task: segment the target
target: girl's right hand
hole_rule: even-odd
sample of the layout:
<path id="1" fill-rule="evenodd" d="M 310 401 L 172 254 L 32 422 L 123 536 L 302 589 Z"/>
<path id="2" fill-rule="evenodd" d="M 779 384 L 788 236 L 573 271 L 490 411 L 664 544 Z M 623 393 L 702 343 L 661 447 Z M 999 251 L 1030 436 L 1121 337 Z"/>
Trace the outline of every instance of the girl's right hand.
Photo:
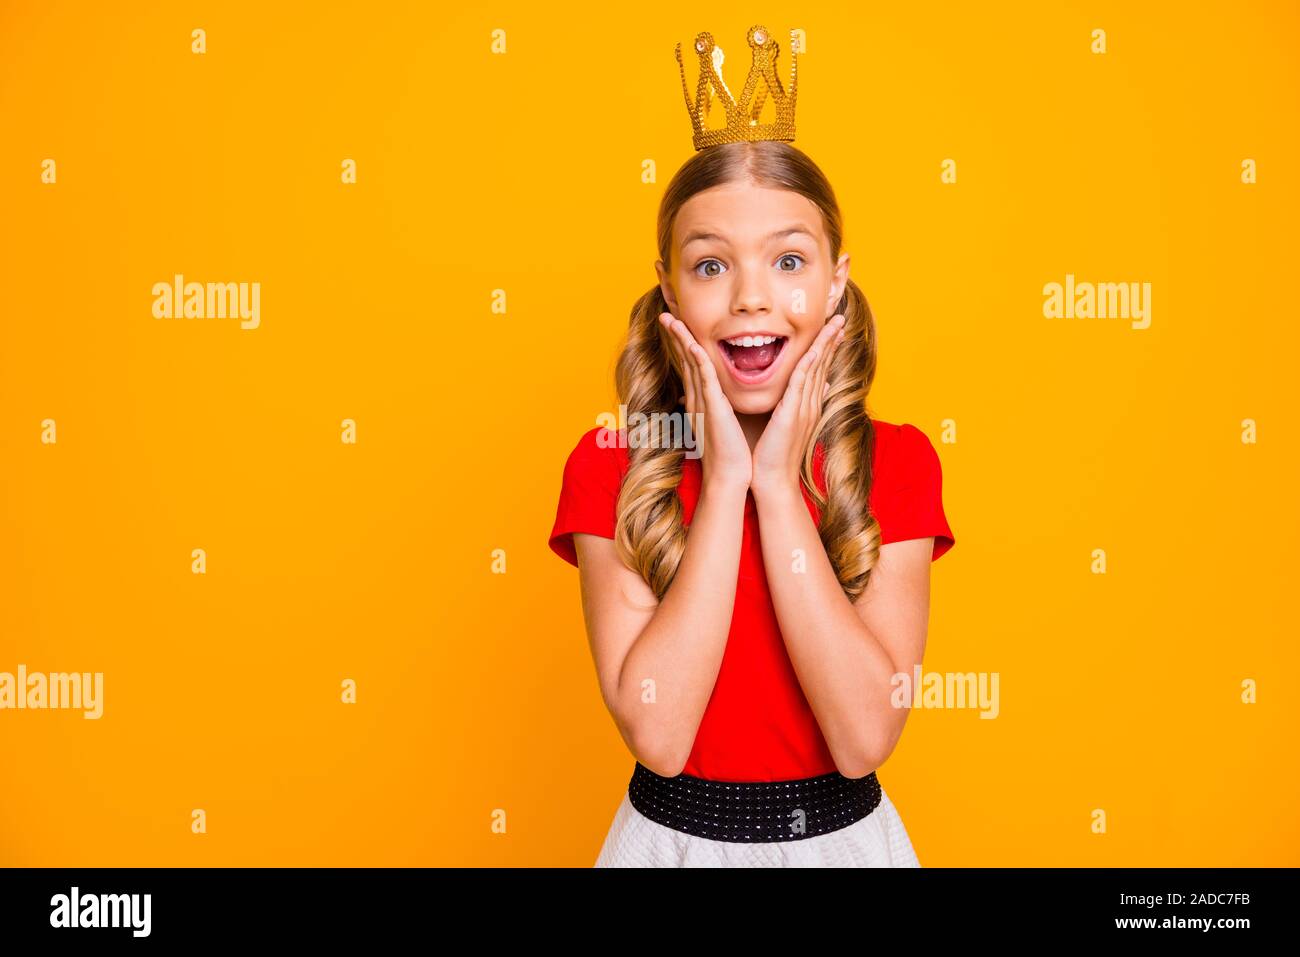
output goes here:
<path id="1" fill-rule="evenodd" d="M 685 401 L 698 451 L 702 457 L 703 483 L 708 486 L 718 483 L 739 485 L 748 488 L 752 478 L 752 455 L 746 438 L 733 409 L 718 380 L 715 366 L 703 348 L 696 342 L 683 322 L 664 311 L 659 319 L 669 333 L 669 339 L 684 379 Z M 703 431 L 696 430 L 697 412 L 703 412 Z"/>

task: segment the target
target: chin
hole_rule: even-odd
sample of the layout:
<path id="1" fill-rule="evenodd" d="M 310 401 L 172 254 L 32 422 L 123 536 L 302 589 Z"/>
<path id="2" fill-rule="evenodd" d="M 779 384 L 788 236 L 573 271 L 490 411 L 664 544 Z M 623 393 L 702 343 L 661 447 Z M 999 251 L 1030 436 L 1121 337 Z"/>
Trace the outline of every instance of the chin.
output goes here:
<path id="1" fill-rule="evenodd" d="M 739 396 L 727 395 L 736 414 L 761 415 L 773 412 L 785 388 L 785 383 L 773 383 L 771 388 L 758 392 L 748 392 Z"/>

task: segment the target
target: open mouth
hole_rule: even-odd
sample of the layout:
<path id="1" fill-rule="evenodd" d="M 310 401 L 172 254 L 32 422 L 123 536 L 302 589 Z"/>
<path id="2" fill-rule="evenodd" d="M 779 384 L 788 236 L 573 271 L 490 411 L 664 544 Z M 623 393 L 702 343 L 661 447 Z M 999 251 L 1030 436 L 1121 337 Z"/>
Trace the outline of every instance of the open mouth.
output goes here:
<path id="1" fill-rule="evenodd" d="M 764 381 L 774 372 L 779 357 L 788 341 L 787 337 L 768 334 L 719 340 L 719 346 L 729 370 L 737 381 L 746 384 L 756 384 Z"/>

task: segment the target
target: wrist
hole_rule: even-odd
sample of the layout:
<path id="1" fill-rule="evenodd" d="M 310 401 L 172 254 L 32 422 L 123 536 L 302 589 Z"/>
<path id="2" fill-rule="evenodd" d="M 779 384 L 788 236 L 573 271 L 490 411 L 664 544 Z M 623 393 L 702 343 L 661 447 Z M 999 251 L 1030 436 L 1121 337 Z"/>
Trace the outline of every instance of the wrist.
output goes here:
<path id="1" fill-rule="evenodd" d="M 771 502 L 794 501 L 802 499 L 799 481 L 797 477 L 783 476 L 755 475 L 750 486 L 757 501 Z"/>
<path id="2" fill-rule="evenodd" d="M 711 474 L 703 477 L 702 490 L 718 496 L 738 496 L 743 499 L 750 490 L 750 482 L 747 477 L 741 475 Z"/>

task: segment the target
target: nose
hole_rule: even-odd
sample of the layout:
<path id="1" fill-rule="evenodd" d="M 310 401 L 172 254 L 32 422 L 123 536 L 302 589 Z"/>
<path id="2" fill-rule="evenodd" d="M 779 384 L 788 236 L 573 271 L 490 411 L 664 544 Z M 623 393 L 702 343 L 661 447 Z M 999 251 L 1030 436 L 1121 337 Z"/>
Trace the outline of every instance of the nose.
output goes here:
<path id="1" fill-rule="evenodd" d="M 738 266 L 736 270 L 739 274 L 734 289 L 732 309 L 734 313 L 748 315 L 760 315 L 769 313 L 771 309 L 770 295 L 763 278 L 763 274 L 761 270 Z"/>

